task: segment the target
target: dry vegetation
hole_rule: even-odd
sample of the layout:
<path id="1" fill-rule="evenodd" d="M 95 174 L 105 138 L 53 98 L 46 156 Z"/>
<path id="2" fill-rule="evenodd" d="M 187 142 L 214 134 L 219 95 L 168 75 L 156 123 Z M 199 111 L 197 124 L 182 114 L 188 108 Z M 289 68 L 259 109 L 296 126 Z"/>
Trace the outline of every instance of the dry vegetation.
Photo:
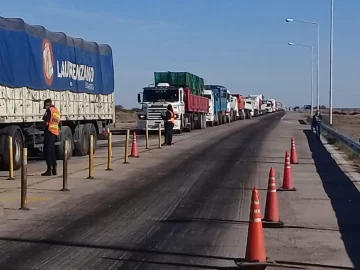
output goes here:
<path id="1" fill-rule="evenodd" d="M 340 132 L 346 135 L 352 137 L 357 142 L 360 138 L 360 109 L 353 108 L 349 109 L 337 109 L 339 108 L 333 110 L 333 128 L 337 129 Z M 348 160 L 352 163 L 357 171 L 360 172 L 360 157 L 352 152 L 348 147 L 339 142 L 334 141 L 330 138 L 326 136 L 330 144 L 334 144 L 341 151 L 346 155 Z M 326 110 L 321 110 L 323 117 L 325 123 L 328 124 L 329 120 L 329 111 L 325 109 Z M 302 113 L 307 116 L 310 113 L 309 110 L 302 110 Z"/>
<path id="2" fill-rule="evenodd" d="M 123 122 L 121 123 L 130 122 L 135 122 L 137 119 L 137 113 L 138 109 L 134 108 L 135 109 L 128 109 L 122 108 L 124 107 L 120 105 L 116 105 L 115 109 L 116 113 L 116 118 L 117 122 Z"/>
<path id="3" fill-rule="evenodd" d="M 116 119 L 115 128 L 133 128 L 136 126 L 137 116 L 137 111 L 140 110 L 135 108 L 133 109 L 128 109 L 122 108 L 124 107 L 120 105 L 116 105 L 115 109 L 116 113 Z"/>
<path id="4" fill-rule="evenodd" d="M 351 137 L 357 141 L 360 139 L 360 109 L 354 108 L 347 108 L 343 109 L 339 108 L 335 108 L 333 111 L 333 128 L 346 135 Z M 328 109 L 321 109 L 321 114 L 323 115 L 324 123 L 328 124 L 329 120 L 329 113 Z M 309 110 L 306 111 L 309 112 Z"/>

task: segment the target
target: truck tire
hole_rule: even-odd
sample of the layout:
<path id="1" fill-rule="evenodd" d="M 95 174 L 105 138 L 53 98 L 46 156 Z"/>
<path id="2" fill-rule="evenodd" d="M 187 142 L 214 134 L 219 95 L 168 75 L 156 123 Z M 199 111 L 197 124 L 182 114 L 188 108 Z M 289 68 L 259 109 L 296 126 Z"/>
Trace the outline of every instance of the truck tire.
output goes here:
<path id="1" fill-rule="evenodd" d="M 88 152 L 89 154 L 89 145 L 90 129 L 88 125 L 79 125 L 78 128 L 79 139 L 78 137 L 77 140 L 74 144 L 74 154 L 77 156 L 83 156 L 87 155 Z"/>
<path id="2" fill-rule="evenodd" d="M 22 150 L 24 146 L 24 142 L 23 137 L 21 131 L 18 126 L 9 126 L 2 129 L 0 140 L 0 150 L 1 162 L 0 169 L 3 170 L 9 170 L 10 165 L 9 158 L 9 150 L 8 137 L 12 135 L 13 141 L 13 164 L 14 170 L 17 170 L 21 168 L 22 162 Z"/>
<path id="3" fill-rule="evenodd" d="M 71 128 L 67 126 L 62 126 L 61 128 L 61 132 L 59 137 L 59 141 L 62 142 L 58 145 L 57 146 L 57 159 L 59 160 L 63 160 L 64 158 L 64 143 L 67 139 L 69 142 L 67 152 L 67 159 L 69 160 L 71 157 L 73 152 L 74 146 L 74 142 Z"/>
<path id="4" fill-rule="evenodd" d="M 97 148 L 97 134 L 95 126 L 91 123 L 87 123 L 86 125 L 85 123 L 85 128 L 90 130 L 90 135 L 88 136 L 93 135 L 94 141 L 94 149 L 93 153 L 95 153 Z M 90 154 L 90 146 L 88 149 L 87 155 Z M 89 127 L 86 127 L 87 126 Z"/>

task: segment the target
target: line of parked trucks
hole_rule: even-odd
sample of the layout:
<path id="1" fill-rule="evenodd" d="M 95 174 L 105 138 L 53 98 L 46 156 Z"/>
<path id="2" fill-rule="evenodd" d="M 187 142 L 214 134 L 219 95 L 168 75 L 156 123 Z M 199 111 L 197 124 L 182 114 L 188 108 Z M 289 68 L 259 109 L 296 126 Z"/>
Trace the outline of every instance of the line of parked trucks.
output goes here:
<path id="1" fill-rule="evenodd" d="M 142 92 L 138 94 L 138 103 L 142 104 L 142 108 L 138 115 L 138 129 L 144 131 L 147 127 L 149 131 L 158 130 L 158 123 L 162 122 L 162 114 L 167 110 L 167 106 L 171 104 L 174 110 L 175 118 L 174 133 L 180 133 L 183 131 L 189 132 L 194 129 L 202 129 L 208 126 L 214 126 L 221 125 L 230 121 L 249 119 L 280 110 L 284 110 L 283 105 L 274 99 L 265 99 L 262 94 L 255 94 L 246 96 L 232 93 L 223 85 L 208 85 L 204 83 L 204 79 L 188 72 L 154 72 L 154 82 L 153 86 L 144 87 Z"/>
<path id="2" fill-rule="evenodd" d="M 43 101 L 50 98 L 61 113 L 60 134 L 57 139 L 57 159 L 63 159 L 66 150 L 68 159 L 73 155 L 82 156 L 89 154 L 89 138 L 92 134 L 94 139 L 105 138 L 106 131 L 116 120 L 115 109 L 114 72 L 112 50 L 109 45 L 86 41 L 68 36 L 63 33 L 47 31 L 44 27 L 26 24 L 22 19 L 12 19 L 0 17 L 0 169 L 9 170 L 10 164 L 9 135 L 13 139 L 13 166 L 16 171 L 22 164 L 22 149 L 26 147 L 30 156 L 42 156 L 44 145 Z M 139 127 L 145 129 L 146 124 L 150 130 L 157 129 L 157 122 L 161 121 L 161 114 L 165 111 L 168 104 L 172 104 L 176 117 L 175 131 L 180 131 L 204 128 L 208 125 L 219 125 L 225 123 L 229 118 L 233 120 L 247 118 L 276 110 L 280 103 L 273 102 L 270 109 L 262 107 L 263 98 L 260 94 L 245 98 L 240 95 L 232 94 L 222 85 L 204 85 L 204 79 L 186 72 L 155 72 L 155 86 L 144 88 L 138 99 L 143 108 L 139 115 Z M 68 148 L 64 150 L 64 141 L 69 141 Z"/>

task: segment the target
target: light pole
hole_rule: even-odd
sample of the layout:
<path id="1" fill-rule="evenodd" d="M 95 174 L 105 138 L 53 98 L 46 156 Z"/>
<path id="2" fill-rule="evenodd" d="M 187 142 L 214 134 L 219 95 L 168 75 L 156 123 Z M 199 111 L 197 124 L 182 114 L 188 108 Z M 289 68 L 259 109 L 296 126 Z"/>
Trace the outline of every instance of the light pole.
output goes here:
<path id="1" fill-rule="evenodd" d="M 320 45 L 320 30 L 319 23 L 310 21 L 299 20 L 293 19 L 286 19 L 286 22 L 297 22 L 310 24 L 318 26 L 317 27 L 317 110 L 321 109 L 319 107 L 320 100 L 319 87 L 319 85 L 320 63 L 319 59 Z"/>
<path id="2" fill-rule="evenodd" d="M 313 46 L 301 44 L 290 42 L 289 41 L 288 45 L 294 45 L 304 47 L 311 48 L 311 108 L 310 113 L 312 117 L 313 115 L 313 84 L 313 53 Z"/>
<path id="3" fill-rule="evenodd" d="M 333 121 L 332 106 L 332 102 L 333 74 L 333 22 L 334 4 L 334 0 L 331 0 L 331 5 L 330 32 L 330 84 L 329 103 L 329 125 L 331 126 Z"/>

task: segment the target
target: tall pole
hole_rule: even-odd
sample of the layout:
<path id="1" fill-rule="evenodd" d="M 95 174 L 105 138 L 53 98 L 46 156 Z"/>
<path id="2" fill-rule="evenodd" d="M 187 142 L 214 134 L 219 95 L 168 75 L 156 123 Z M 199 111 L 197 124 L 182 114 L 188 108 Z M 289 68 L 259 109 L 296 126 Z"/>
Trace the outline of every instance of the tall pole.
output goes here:
<path id="1" fill-rule="evenodd" d="M 320 108 L 320 104 L 319 106 L 320 100 L 320 95 L 319 91 L 320 87 L 319 88 L 320 82 L 320 62 L 319 58 L 320 48 L 320 27 L 318 23 L 317 24 L 317 110 L 321 109 Z"/>
<path id="2" fill-rule="evenodd" d="M 311 48 L 311 106 L 310 113 L 312 117 L 313 114 L 313 109 L 314 105 L 313 98 L 313 78 L 314 56 L 313 49 L 314 47 L 309 45 L 301 44 L 291 42 L 287 44 L 290 45 L 295 45 L 303 47 Z"/>
<path id="3" fill-rule="evenodd" d="M 313 48 L 311 45 L 311 108 L 310 112 L 312 117 L 313 115 L 313 109 L 314 105 L 313 98 L 313 73 L 314 65 Z"/>
<path id="4" fill-rule="evenodd" d="M 319 58 L 320 50 L 320 27 L 318 22 L 310 21 L 300 20 L 289 18 L 285 20 L 287 21 L 285 22 L 297 22 L 315 25 L 317 26 L 317 108 L 319 111 L 320 107 L 320 78 L 320 62 Z"/>
<path id="5" fill-rule="evenodd" d="M 333 122 L 332 107 L 332 100 L 333 82 L 333 22 L 334 4 L 334 0 L 331 0 L 331 5 L 330 32 L 330 84 L 329 103 L 329 123 L 331 126 Z"/>

